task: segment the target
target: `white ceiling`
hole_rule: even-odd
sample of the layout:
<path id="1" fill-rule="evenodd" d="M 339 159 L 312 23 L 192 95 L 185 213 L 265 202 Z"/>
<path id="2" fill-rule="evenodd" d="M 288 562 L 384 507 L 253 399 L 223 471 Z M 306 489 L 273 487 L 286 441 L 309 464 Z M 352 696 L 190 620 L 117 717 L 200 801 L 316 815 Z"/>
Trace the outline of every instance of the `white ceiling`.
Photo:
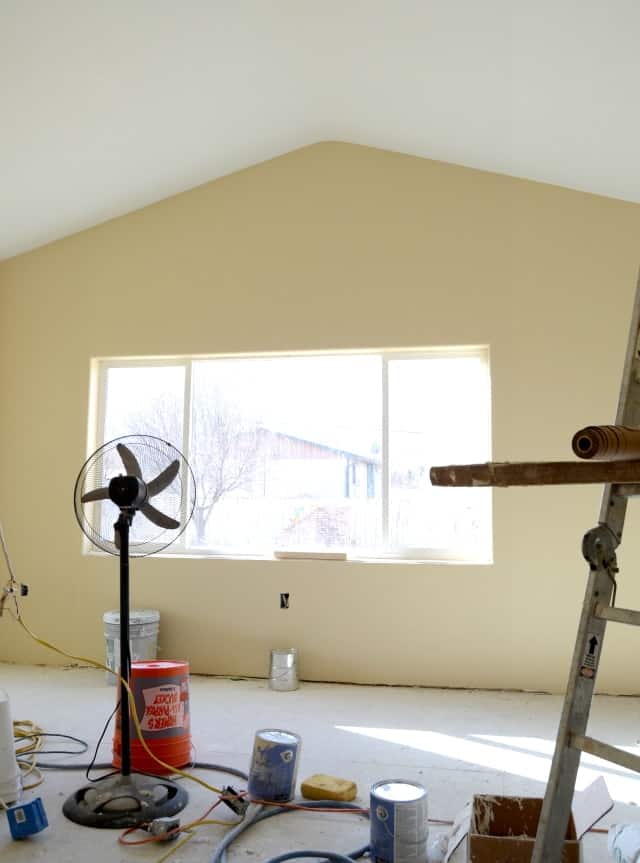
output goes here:
<path id="1" fill-rule="evenodd" d="M 640 2 L 631 0 L 205 0 L 0 0 L 0 258 L 8 257 L 292 149 L 321 140 L 345 140 L 524 177 L 640 202 Z"/>

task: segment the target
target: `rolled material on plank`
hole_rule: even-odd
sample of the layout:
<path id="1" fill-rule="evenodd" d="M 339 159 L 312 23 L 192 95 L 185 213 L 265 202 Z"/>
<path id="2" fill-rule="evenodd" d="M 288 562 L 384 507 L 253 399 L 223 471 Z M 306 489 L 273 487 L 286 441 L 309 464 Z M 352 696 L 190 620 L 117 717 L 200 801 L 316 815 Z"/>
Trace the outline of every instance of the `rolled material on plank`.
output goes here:
<path id="1" fill-rule="evenodd" d="M 640 460 L 640 429 L 626 426 L 605 425 L 603 426 L 588 426 L 576 432 L 572 439 L 572 449 L 576 456 L 583 459 Z"/>
<path id="2" fill-rule="evenodd" d="M 494 487 L 604 483 L 626 484 L 640 482 L 640 460 L 634 461 L 617 461 L 527 462 L 495 462 L 465 465 L 433 466 L 430 471 L 431 484 L 437 486 L 464 487 Z"/>

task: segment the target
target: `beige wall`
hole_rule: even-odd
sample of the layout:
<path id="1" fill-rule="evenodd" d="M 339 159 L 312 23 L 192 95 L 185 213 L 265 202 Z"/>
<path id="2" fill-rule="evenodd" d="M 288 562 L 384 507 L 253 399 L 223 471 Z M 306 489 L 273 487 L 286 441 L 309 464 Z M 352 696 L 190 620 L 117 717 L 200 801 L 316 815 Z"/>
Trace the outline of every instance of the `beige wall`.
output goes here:
<path id="1" fill-rule="evenodd" d="M 114 559 L 83 556 L 72 504 L 73 483 L 85 457 L 90 359 L 95 356 L 230 352 L 489 343 L 492 361 L 494 458 L 504 460 L 568 457 L 571 434 L 584 423 L 613 421 L 640 250 L 640 207 L 558 188 L 357 146 L 327 142 L 295 152 L 0 264 L 0 515 L 18 575 L 32 590 L 22 609 L 33 630 L 73 652 L 103 657 L 102 612 L 117 605 L 117 566 Z M 395 565 L 323 562 L 144 559 L 132 563 L 133 605 L 161 609 L 163 655 L 188 658 L 195 672 L 264 676 L 270 647 L 297 645 L 303 674 L 307 679 L 500 688 L 563 689 L 587 570 L 579 554 L 582 534 L 597 521 L 600 488 L 500 489 L 494 493 L 495 564 L 491 566 Z M 611 629 L 599 680 L 602 691 L 638 692 L 635 633 Z M 632 504 L 621 562 L 619 605 L 640 608 L 638 513 Z M 53 663 L 59 658 L 33 643 L 7 616 L 0 619 L 0 660 Z M 291 609 L 279 610 L 279 592 L 291 592 Z"/>

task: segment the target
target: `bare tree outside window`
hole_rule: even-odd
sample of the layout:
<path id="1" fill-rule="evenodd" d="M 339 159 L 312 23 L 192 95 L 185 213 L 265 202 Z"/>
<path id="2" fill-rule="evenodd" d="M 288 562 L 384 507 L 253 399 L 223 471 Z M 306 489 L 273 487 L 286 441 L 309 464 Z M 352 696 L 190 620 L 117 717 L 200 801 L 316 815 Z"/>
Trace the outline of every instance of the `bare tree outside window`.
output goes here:
<path id="1" fill-rule="evenodd" d="M 191 443 L 188 457 L 196 479 L 196 504 L 193 516 L 196 544 L 206 544 L 207 526 L 215 507 L 224 496 L 251 486 L 256 469 L 260 445 L 258 424 L 244 415 L 239 407 L 224 399 L 217 390 L 213 389 L 193 404 L 191 418 Z M 162 395 L 126 417 L 127 433 L 155 435 L 180 447 L 183 438 L 182 427 L 182 412 L 170 396 Z"/>

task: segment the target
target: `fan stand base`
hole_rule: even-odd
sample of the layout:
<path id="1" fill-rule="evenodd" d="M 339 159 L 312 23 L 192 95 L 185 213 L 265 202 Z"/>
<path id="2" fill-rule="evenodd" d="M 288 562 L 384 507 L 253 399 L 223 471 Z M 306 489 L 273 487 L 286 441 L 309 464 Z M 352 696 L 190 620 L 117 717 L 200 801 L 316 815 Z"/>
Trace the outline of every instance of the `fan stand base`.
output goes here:
<path id="1" fill-rule="evenodd" d="M 80 789 L 68 797 L 63 806 L 63 814 L 71 821 L 85 826 L 119 829 L 138 826 L 158 818 L 171 816 L 183 810 L 189 800 L 187 792 L 169 779 L 132 773 L 126 776 L 116 775 Z"/>

